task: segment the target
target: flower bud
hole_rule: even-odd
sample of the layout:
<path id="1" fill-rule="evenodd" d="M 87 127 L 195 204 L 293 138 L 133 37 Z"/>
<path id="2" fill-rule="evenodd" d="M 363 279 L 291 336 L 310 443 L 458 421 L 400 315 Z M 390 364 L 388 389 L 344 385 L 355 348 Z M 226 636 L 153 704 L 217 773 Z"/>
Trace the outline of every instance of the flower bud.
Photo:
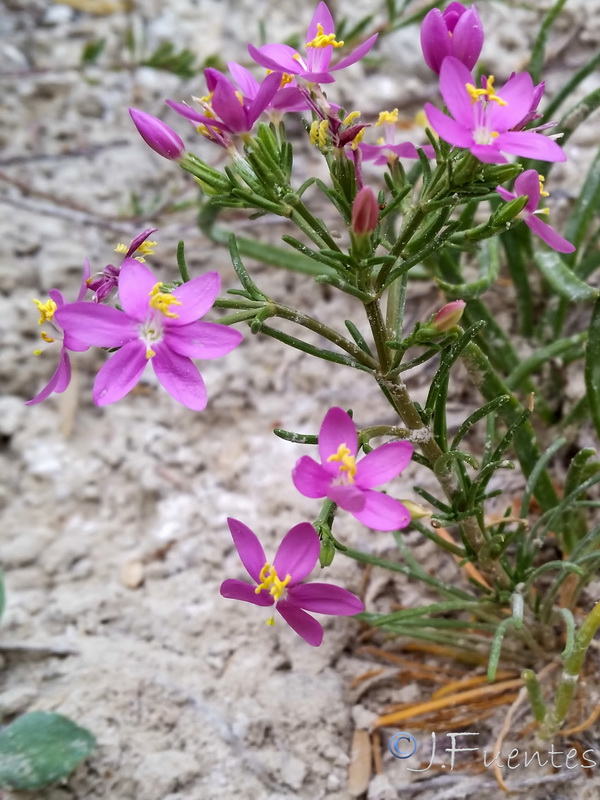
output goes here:
<path id="1" fill-rule="evenodd" d="M 465 301 L 461 300 L 455 300 L 444 305 L 434 316 L 430 324 L 437 332 L 442 333 L 449 331 L 459 323 L 462 317 L 464 309 L 466 305 Z"/>
<path id="2" fill-rule="evenodd" d="M 409 512 L 412 520 L 418 520 L 423 518 L 432 516 L 432 512 L 425 509 L 421 506 L 413 501 L 404 499 L 403 498 L 400 502 L 404 505 Z"/>
<path id="3" fill-rule="evenodd" d="M 163 157 L 170 160 L 179 160 L 185 152 L 185 146 L 179 135 L 160 119 L 137 109 L 130 108 L 129 112 L 134 123 L 143 139 L 153 150 Z"/>
<path id="4" fill-rule="evenodd" d="M 484 37 L 482 23 L 474 6 L 468 9 L 459 2 L 451 2 L 443 12 L 436 8 L 428 12 L 423 21 L 421 28 L 421 44 L 425 62 L 435 72 L 439 75 L 443 59 L 448 56 L 452 56 L 460 60 L 469 70 L 473 69 L 482 49 Z"/>
<path id="5" fill-rule="evenodd" d="M 499 206 L 497 210 L 493 214 L 490 220 L 490 224 L 494 227 L 499 227 L 503 226 L 517 218 L 529 200 L 528 195 L 521 195 L 512 200 L 506 202 Z"/>
<path id="6" fill-rule="evenodd" d="M 376 195 L 370 187 L 365 186 L 356 195 L 352 208 L 352 232 L 359 235 L 369 234 L 373 232 L 378 224 L 379 212 L 379 207 Z"/>

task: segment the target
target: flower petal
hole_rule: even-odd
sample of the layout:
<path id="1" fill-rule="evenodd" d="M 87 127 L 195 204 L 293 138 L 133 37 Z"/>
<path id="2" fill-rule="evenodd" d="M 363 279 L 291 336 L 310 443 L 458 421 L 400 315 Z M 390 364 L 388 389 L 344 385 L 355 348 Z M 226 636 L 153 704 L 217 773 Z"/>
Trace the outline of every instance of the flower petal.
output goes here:
<path id="1" fill-rule="evenodd" d="M 575 251 L 575 246 L 563 237 L 558 234 L 550 225 L 544 222 L 538 217 L 532 214 L 525 220 L 525 224 L 549 246 L 557 252 L 566 253 L 571 253 Z"/>
<path id="2" fill-rule="evenodd" d="M 330 11 L 325 2 L 321 1 L 318 5 L 308 26 L 306 37 L 306 42 L 311 42 L 317 36 L 319 23 L 322 27 L 325 36 L 335 32 L 334 21 Z"/>
<path id="3" fill-rule="evenodd" d="M 159 281 L 147 266 L 133 258 L 126 258 L 123 262 L 119 277 L 118 287 L 119 299 L 125 313 L 133 319 L 141 322 L 147 319 L 149 312 L 150 293 Z"/>
<path id="4" fill-rule="evenodd" d="M 410 523 L 410 514 L 404 505 L 399 501 L 385 494 L 365 489 L 365 506 L 360 512 L 354 512 L 354 516 L 363 524 L 375 530 L 388 531 L 402 529 Z"/>
<path id="5" fill-rule="evenodd" d="M 451 54 L 451 38 L 445 21 L 440 10 L 435 8 L 426 13 L 422 23 L 420 32 L 421 46 L 425 62 L 430 69 L 439 74 L 441 65 L 445 57 Z"/>
<path id="6" fill-rule="evenodd" d="M 479 145 L 473 144 L 470 148 L 471 154 L 484 163 L 507 163 L 507 159 L 501 154 L 500 149 L 502 149 L 497 144 L 499 140 L 498 136 L 492 145 Z"/>
<path id="7" fill-rule="evenodd" d="M 365 610 L 361 600 L 352 593 L 341 587 L 318 582 L 316 583 L 304 584 L 292 587 L 288 593 L 288 601 L 308 611 L 332 615 L 348 616 L 360 613 Z"/>
<path id="8" fill-rule="evenodd" d="M 94 402 L 100 407 L 117 401 L 123 397 L 136 385 L 145 369 L 147 362 L 144 343 L 137 339 L 126 344 L 115 353 L 111 357 L 98 373 L 94 382 L 93 393 Z"/>
<path id="9" fill-rule="evenodd" d="M 323 635 L 323 629 L 320 623 L 300 608 L 286 601 L 279 601 L 276 605 L 276 609 L 282 616 L 289 626 L 309 644 L 317 648 L 322 643 Z"/>
<path id="10" fill-rule="evenodd" d="M 296 49 L 284 44 L 267 44 L 258 48 L 251 44 L 248 44 L 248 51 L 253 60 L 260 65 L 276 72 L 284 72 L 293 74 L 297 74 L 303 71 L 301 64 L 294 57 L 297 53 Z"/>
<path id="11" fill-rule="evenodd" d="M 76 302 L 70 304 L 66 304 L 55 312 L 54 318 L 63 330 L 80 342 L 90 346 L 109 347 L 116 347 L 125 345 L 138 337 L 137 323 L 123 312 L 111 307 L 89 302 Z"/>
<path id="12" fill-rule="evenodd" d="M 429 103 L 425 103 L 425 112 L 430 126 L 441 138 L 457 147 L 466 148 L 470 148 L 473 143 L 473 139 L 471 130 L 443 113 Z"/>
<path id="13" fill-rule="evenodd" d="M 453 31 L 451 40 L 453 53 L 468 69 L 472 70 L 476 63 L 482 49 L 484 37 L 483 27 L 479 16 L 473 5 L 471 8 L 462 13 L 455 26 Z"/>
<path id="14" fill-rule="evenodd" d="M 414 450 L 413 444 L 406 441 L 400 441 L 386 443 L 373 450 L 358 462 L 355 483 L 361 488 L 369 489 L 385 483 L 400 474 L 411 460 Z"/>
<path id="15" fill-rule="evenodd" d="M 280 579 L 284 580 L 287 574 L 291 575 L 290 586 L 300 582 L 312 571 L 319 556 L 320 550 L 320 539 L 314 527 L 308 521 L 296 525 L 285 535 L 279 546 L 274 558 L 273 564 Z"/>
<path id="16" fill-rule="evenodd" d="M 518 195 L 527 195 L 528 199 L 523 211 L 531 213 L 536 210 L 539 204 L 541 194 L 540 181 L 540 176 L 536 170 L 533 169 L 525 171 L 519 175 L 515 181 L 514 187 Z"/>
<path id="17" fill-rule="evenodd" d="M 240 521 L 233 518 L 228 518 L 227 521 L 235 546 L 243 565 L 250 576 L 258 583 L 260 582 L 260 573 L 264 566 L 267 560 L 261 544 L 258 538 L 250 528 Z"/>
<path id="18" fill-rule="evenodd" d="M 365 504 L 365 499 L 363 490 L 353 485 L 344 485 L 334 484 L 329 486 L 327 493 L 327 497 L 338 505 L 339 507 L 352 513 L 358 512 L 364 508 Z"/>
<path id="19" fill-rule="evenodd" d="M 137 250 L 140 246 L 144 242 L 158 229 L 156 228 L 150 228 L 146 229 L 137 235 L 131 242 L 127 252 L 126 257 L 131 257 Z"/>
<path id="20" fill-rule="evenodd" d="M 221 281 L 219 273 L 212 271 L 196 277 L 175 289 L 172 294 L 183 304 L 175 307 L 177 318 L 169 319 L 169 327 L 176 327 L 194 322 L 206 314 L 213 305 L 221 289 Z"/>
<path id="21" fill-rule="evenodd" d="M 228 62 L 227 66 L 234 80 L 244 96 L 249 99 L 253 99 L 259 91 L 259 83 L 249 70 L 236 62 Z"/>
<path id="22" fill-rule="evenodd" d="M 529 111 L 533 102 L 534 90 L 533 82 L 529 73 L 524 72 L 512 76 L 501 89 L 497 90 L 497 95 L 505 101 L 506 106 L 491 102 L 488 106 L 488 122 L 490 130 L 506 131 L 518 124 Z"/>
<path id="23" fill-rule="evenodd" d="M 355 63 L 363 57 L 373 46 L 379 34 L 375 34 L 370 37 L 347 56 L 339 61 L 339 62 L 332 67 L 329 67 L 330 71 L 336 71 L 347 67 Z"/>
<path id="24" fill-rule="evenodd" d="M 211 359 L 226 355 L 242 341 L 243 337 L 240 331 L 217 323 L 198 321 L 181 326 L 168 326 L 165 330 L 163 342 L 172 350 L 180 355 L 192 358 Z"/>
<path id="25" fill-rule="evenodd" d="M 206 388 L 202 377 L 197 368 L 189 358 L 180 355 L 169 348 L 165 341 L 154 345 L 155 354 L 151 359 L 154 370 L 159 381 L 163 387 L 172 397 L 183 405 L 193 410 L 200 411 L 205 409 L 207 402 Z"/>
<path id="26" fill-rule="evenodd" d="M 306 497 L 317 498 L 325 497 L 329 489 L 331 482 L 331 476 L 322 466 L 309 456 L 303 456 L 298 461 L 292 472 L 292 480 L 297 490 Z"/>
<path id="27" fill-rule="evenodd" d="M 82 301 L 88 289 L 88 281 L 91 275 L 91 269 L 90 264 L 87 258 L 84 261 L 84 265 L 82 275 L 81 283 L 78 295 L 76 299 L 78 301 Z"/>
<path id="28" fill-rule="evenodd" d="M 252 101 L 248 109 L 248 120 L 251 128 L 254 123 L 263 112 L 271 103 L 281 84 L 281 75 L 278 73 L 271 73 L 260 83 L 260 88 L 256 96 Z"/>
<path id="29" fill-rule="evenodd" d="M 234 579 L 227 579 L 221 584 L 220 593 L 224 598 L 239 600 L 261 606 L 268 606 L 273 605 L 274 601 L 272 596 L 267 592 L 262 591 L 257 594 L 254 586 L 242 581 Z"/>
<path id="30" fill-rule="evenodd" d="M 32 405 L 40 403 L 53 393 L 62 393 L 67 387 L 70 381 L 71 375 L 71 366 L 67 350 L 64 346 L 61 350 L 58 364 L 55 371 L 48 382 L 37 395 L 25 403 L 25 405 Z"/>
<path id="31" fill-rule="evenodd" d="M 230 130 L 236 133 L 247 132 L 251 126 L 248 122 L 247 114 L 245 106 L 241 103 L 236 92 L 236 86 L 219 72 L 219 79 L 216 83 L 212 96 L 211 104 L 217 116 L 224 121 Z"/>
<path id="32" fill-rule="evenodd" d="M 529 157 L 551 162 L 566 161 L 566 155 L 562 149 L 555 141 L 540 134 L 530 131 L 511 131 L 498 135 L 494 143 L 501 151 L 525 157 Z"/>
<path id="33" fill-rule="evenodd" d="M 443 60 L 440 72 L 440 91 L 447 107 L 455 120 L 463 126 L 473 130 L 475 123 L 474 104 L 466 88 L 467 84 L 475 85 L 475 81 L 471 73 L 463 63 L 456 58 L 450 56 Z"/>
<path id="34" fill-rule="evenodd" d="M 507 190 L 501 186 L 497 186 L 496 189 L 504 201 L 509 202 L 517 198 L 517 194 L 511 192 Z"/>
<path id="35" fill-rule="evenodd" d="M 333 407 L 327 412 L 320 429 L 318 439 L 319 453 L 323 467 L 331 474 L 338 474 L 338 462 L 328 462 L 329 457 L 338 453 L 340 445 L 344 444 L 349 450 L 351 456 L 355 456 L 358 448 L 358 438 L 355 425 L 349 414 L 339 407 Z"/>

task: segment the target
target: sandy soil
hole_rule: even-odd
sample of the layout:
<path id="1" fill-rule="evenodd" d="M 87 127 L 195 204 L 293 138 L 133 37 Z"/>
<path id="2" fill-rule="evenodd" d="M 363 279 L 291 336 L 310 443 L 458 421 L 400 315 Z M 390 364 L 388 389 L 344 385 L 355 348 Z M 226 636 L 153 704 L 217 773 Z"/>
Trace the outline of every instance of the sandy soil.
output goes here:
<path id="1" fill-rule="evenodd" d="M 210 400 L 207 411 L 197 415 L 174 403 L 148 375 L 139 389 L 117 405 L 98 410 L 89 399 L 93 375 L 104 359 L 100 353 L 80 356 L 69 392 L 32 408 L 22 405 L 45 383 L 54 367 L 54 356 L 31 357 L 37 330 L 32 298 L 56 287 L 73 297 L 85 255 L 97 270 L 110 260 L 113 247 L 151 224 L 159 226 L 157 252 L 151 263 L 167 280 L 174 275 L 176 241 L 185 238 L 191 270 L 219 269 L 225 288 L 236 284 L 227 254 L 210 246 L 195 227 L 193 209 L 165 213 L 170 202 L 194 199 L 193 183 L 147 149 L 133 131 L 126 109 L 131 105 L 162 114 L 162 99 L 198 93 L 198 83 L 146 68 L 130 68 L 124 33 L 130 25 L 150 51 L 164 38 L 192 48 L 202 58 L 218 52 L 224 60 L 241 59 L 240 42 L 255 35 L 262 17 L 272 40 L 304 28 L 312 6 L 298 3 L 201 0 L 141 3 L 130 13 L 104 2 L 84 0 L 68 5 L 49 5 L 41 0 L 10 0 L 0 22 L 4 113 L 0 122 L 0 234 L 5 247 L 1 269 L 0 456 L 2 523 L 1 561 L 6 573 L 8 605 L 2 625 L 3 665 L 0 713 L 5 721 L 26 710 L 45 709 L 67 714 L 96 734 L 99 748 L 64 785 L 38 794 L 50 800 L 109 798 L 116 800 L 282 800 L 286 798 L 345 800 L 353 728 L 368 726 L 374 708 L 349 691 L 351 680 L 373 664 L 353 651 L 359 628 L 354 620 L 324 620 L 327 638 L 318 651 L 307 646 L 283 625 L 267 629 L 258 610 L 219 597 L 220 581 L 242 574 L 224 519 L 238 517 L 258 532 L 269 550 L 296 521 L 315 518 L 316 504 L 293 491 L 289 471 L 304 449 L 273 437 L 273 426 L 315 432 L 327 407 L 351 404 L 361 425 L 387 414 L 364 375 L 341 370 L 331 382 L 321 365 L 268 339 L 247 335 L 243 345 L 226 359 L 203 364 Z M 405 102 L 411 113 L 435 90 L 435 80 L 419 62 L 415 28 L 388 38 L 381 50 L 389 65 L 387 75 L 375 75 L 359 65 L 339 82 L 340 101 L 373 112 Z M 521 67 L 543 4 L 481 3 L 489 39 L 487 62 L 501 76 Z M 386 752 L 385 773 L 370 781 L 369 799 L 500 796 L 492 776 L 433 775 L 418 783 Z M 551 90 L 565 73 L 588 59 L 600 41 L 600 12 L 584 16 L 585 2 L 570 2 L 553 38 L 548 78 Z M 353 314 L 349 300 L 331 302 L 307 280 L 255 265 L 256 276 L 274 297 L 290 299 L 325 319 Z M 597 797 L 598 781 L 564 772 L 552 777 L 519 774 L 514 784 L 529 797 Z M 570 165 L 554 170 L 564 203 L 573 193 L 598 137 L 591 124 L 569 144 Z M 343 532 L 355 545 L 379 552 L 392 547 L 391 537 L 362 530 L 345 519 Z M 355 564 L 338 557 L 326 578 L 359 591 L 363 572 Z M 78 68 L 84 43 L 105 37 L 107 46 L 98 66 Z M 435 292 L 414 299 L 414 318 L 430 313 L 438 300 Z M 419 699 L 419 689 L 410 685 L 388 692 L 398 702 Z M 398 496 L 410 496 L 411 475 L 391 487 Z M 216 163 L 220 156 L 188 135 L 200 154 Z M 414 588 L 396 584 L 396 591 L 419 598 Z M 267 223 L 259 222 L 261 237 L 274 236 Z M 351 9 L 372 9 L 376 4 L 363 0 Z M 581 91 L 590 91 L 598 77 L 592 75 Z"/>

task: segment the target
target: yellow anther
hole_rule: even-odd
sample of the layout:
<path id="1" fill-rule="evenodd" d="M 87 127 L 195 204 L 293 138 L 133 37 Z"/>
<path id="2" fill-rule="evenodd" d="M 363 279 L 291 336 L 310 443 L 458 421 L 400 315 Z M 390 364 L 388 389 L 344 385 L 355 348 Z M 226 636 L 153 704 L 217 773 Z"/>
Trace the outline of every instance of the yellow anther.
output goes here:
<path id="1" fill-rule="evenodd" d="M 340 471 L 347 473 L 349 483 L 354 483 L 354 478 L 357 471 L 357 467 L 355 457 L 350 455 L 350 451 L 344 442 L 340 445 L 336 454 L 330 456 L 327 460 L 329 462 L 341 461 Z"/>
<path id="2" fill-rule="evenodd" d="M 321 148 L 325 147 L 327 143 L 327 134 L 329 125 L 328 120 L 324 120 L 318 121 L 316 120 L 311 123 L 310 132 L 310 140 L 312 145 L 317 145 Z"/>
<path id="3" fill-rule="evenodd" d="M 258 594 L 263 590 L 267 590 L 276 602 L 280 599 L 291 579 L 291 575 L 287 574 L 283 582 L 279 577 L 275 568 L 267 561 L 259 573 L 259 578 L 260 582 L 255 589 L 255 593 Z M 267 624 L 274 624 L 274 620 L 271 622 L 267 622 Z"/>
<path id="4" fill-rule="evenodd" d="M 177 318 L 179 315 L 169 310 L 171 305 L 183 305 L 173 294 L 165 293 L 160 291 L 164 284 L 159 281 L 153 288 L 149 294 L 150 299 L 149 303 L 150 307 L 154 308 L 167 317 L 173 318 Z"/>
<path id="5" fill-rule="evenodd" d="M 351 143 L 351 147 L 354 152 L 357 149 L 359 144 L 362 140 L 364 136 L 364 129 L 361 129 L 356 135 L 352 141 Z"/>
<path id="6" fill-rule="evenodd" d="M 41 349 L 37 349 L 33 351 L 33 355 L 36 356 L 38 356 L 42 354 L 42 350 Z"/>
<path id="7" fill-rule="evenodd" d="M 118 243 L 116 247 L 115 248 L 114 252 L 121 253 L 127 253 L 129 248 L 123 243 Z"/>
<path id="8" fill-rule="evenodd" d="M 294 76 L 288 73 L 282 73 L 280 84 L 280 88 L 292 82 L 294 78 Z M 267 69 L 266 72 L 267 75 L 272 74 L 274 70 Z"/>
<path id="9" fill-rule="evenodd" d="M 242 106 L 244 105 L 244 99 L 243 95 L 241 91 L 237 90 L 236 92 L 235 90 L 235 95 L 239 101 Z"/>
<path id="10" fill-rule="evenodd" d="M 214 92 L 210 92 L 208 95 L 200 97 L 198 101 L 204 105 L 211 105 L 212 98 L 214 94 Z"/>
<path id="11" fill-rule="evenodd" d="M 361 113 L 361 112 L 356 110 L 351 112 L 344 118 L 342 124 L 345 125 L 350 125 L 352 122 L 360 117 Z"/>
<path id="12" fill-rule="evenodd" d="M 206 125 L 202 124 L 201 124 L 196 127 L 197 132 L 208 138 L 212 138 L 211 132 L 210 131 Z"/>
<path id="13" fill-rule="evenodd" d="M 485 88 L 476 88 L 473 84 L 467 83 L 465 86 L 470 96 L 473 103 L 478 102 L 480 98 L 484 98 L 488 102 L 495 102 L 502 107 L 509 104 L 494 92 L 494 76 L 490 76 L 486 78 L 486 84 Z"/>
<path id="14" fill-rule="evenodd" d="M 54 300 L 50 299 L 45 303 L 43 303 L 39 300 L 33 298 L 32 301 L 36 306 L 40 313 L 40 317 L 38 324 L 42 324 L 46 321 L 51 321 L 57 308 L 57 305 Z"/>
<path id="15" fill-rule="evenodd" d="M 385 145 L 386 143 L 385 138 L 383 137 L 379 137 L 376 142 L 377 145 Z"/>
<path id="16" fill-rule="evenodd" d="M 51 344 L 55 342 L 55 339 L 48 335 L 45 331 L 41 331 L 40 334 L 40 338 L 44 341 Z"/>
<path id="17" fill-rule="evenodd" d="M 547 197 L 551 194 L 549 192 L 545 191 L 544 187 L 545 177 L 541 175 L 538 175 L 539 180 L 540 192 L 540 196 L 543 197 Z"/>
<path id="18" fill-rule="evenodd" d="M 541 209 L 536 212 L 538 214 L 545 215 L 549 215 L 550 211 L 550 209 L 546 207 L 546 208 Z"/>
<path id="19" fill-rule="evenodd" d="M 154 255 L 154 249 L 157 245 L 157 241 L 144 240 L 138 247 L 136 252 L 139 252 L 142 256 L 149 255 Z"/>
<path id="20" fill-rule="evenodd" d="M 156 355 L 155 351 L 148 347 L 146 351 L 145 357 L 148 360 Z"/>
<path id="21" fill-rule="evenodd" d="M 384 111 L 380 112 L 378 120 L 375 126 L 381 126 L 385 124 L 393 124 L 397 122 L 399 113 L 397 108 L 392 111 Z"/>
<path id="22" fill-rule="evenodd" d="M 306 47 L 317 48 L 323 48 L 331 45 L 335 48 L 343 47 L 344 43 L 343 41 L 340 42 L 336 41 L 336 37 L 335 33 L 325 35 L 322 26 L 319 22 L 317 25 L 317 34 L 312 41 L 306 43 Z"/>
<path id="23" fill-rule="evenodd" d="M 275 624 L 274 614 L 266 620 L 266 624 L 270 626 L 274 626 Z"/>

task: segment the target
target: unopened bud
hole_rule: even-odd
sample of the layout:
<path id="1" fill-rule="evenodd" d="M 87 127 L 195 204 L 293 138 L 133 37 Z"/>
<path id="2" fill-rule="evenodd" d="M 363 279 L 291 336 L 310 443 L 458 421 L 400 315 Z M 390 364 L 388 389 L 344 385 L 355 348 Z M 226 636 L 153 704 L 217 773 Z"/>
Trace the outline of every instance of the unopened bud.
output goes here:
<path id="1" fill-rule="evenodd" d="M 185 152 L 185 146 L 179 135 L 160 119 L 137 109 L 129 108 L 130 115 L 138 131 L 146 143 L 156 152 L 163 157 L 170 160 L 179 160 Z"/>
<path id="2" fill-rule="evenodd" d="M 455 327 L 461 320 L 466 304 L 464 300 L 455 300 L 444 305 L 434 316 L 429 325 L 440 333 L 444 333 Z"/>
<path id="3" fill-rule="evenodd" d="M 504 203 L 495 211 L 490 220 L 490 224 L 495 227 L 499 227 L 503 226 L 517 218 L 529 200 L 528 195 L 521 195 L 512 200 Z"/>
<path id="4" fill-rule="evenodd" d="M 370 234 L 374 231 L 378 223 L 379 213 L 379 207 L 376 195 L 370 187 L 365 186 L 356 195 L 352 208 L 352 232 L 358 235 Z"/>
<path id="5" fill-rule="evenodd" d="M 335 554 L 335 546 L 331 538 L 327 537 L 322 539 L 319 557 L 320 566 L 323 568 L 330 566 L 333 561 Z"/>

